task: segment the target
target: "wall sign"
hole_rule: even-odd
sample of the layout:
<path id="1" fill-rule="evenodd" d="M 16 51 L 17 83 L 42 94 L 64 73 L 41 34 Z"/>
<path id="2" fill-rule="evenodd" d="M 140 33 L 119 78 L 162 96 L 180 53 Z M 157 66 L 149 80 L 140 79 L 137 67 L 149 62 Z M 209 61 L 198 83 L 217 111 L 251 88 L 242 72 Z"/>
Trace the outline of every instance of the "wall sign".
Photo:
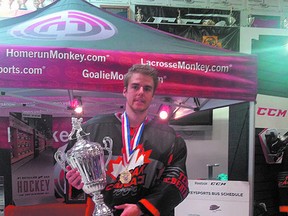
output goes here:
<path id="1" fill-rule="evenodd" d="M 176 208 L 176 215 L 191 215 L 195 216 L 206 215 L 237 216 L 249 215 L 249 182 L 235 181 L 197 180 L 189 180 L 189 194 L 187 198 Z"/>

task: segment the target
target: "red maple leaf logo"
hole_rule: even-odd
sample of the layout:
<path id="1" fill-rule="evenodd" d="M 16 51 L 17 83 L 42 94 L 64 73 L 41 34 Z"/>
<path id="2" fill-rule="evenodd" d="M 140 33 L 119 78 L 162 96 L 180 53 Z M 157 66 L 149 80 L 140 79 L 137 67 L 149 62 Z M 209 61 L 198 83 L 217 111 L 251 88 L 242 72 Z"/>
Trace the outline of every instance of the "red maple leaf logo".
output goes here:
<path id="1" fill-rule="evenodd" d="M 123 156 L 118 156 L 118 158 L 109 162 L 107 172 L 106 172 L 112 179 L 116 180 L 119 174 L 126 170 L 134 170 L 135 167 L 137 167 L 150 163 L 149 157 L 150 157 L 152 150 L 144 151 L 143 145 L 141 144 L 140 143 L 135 149 L 130 159 L 128 164 L 125 166 L 124 160 Z"/>

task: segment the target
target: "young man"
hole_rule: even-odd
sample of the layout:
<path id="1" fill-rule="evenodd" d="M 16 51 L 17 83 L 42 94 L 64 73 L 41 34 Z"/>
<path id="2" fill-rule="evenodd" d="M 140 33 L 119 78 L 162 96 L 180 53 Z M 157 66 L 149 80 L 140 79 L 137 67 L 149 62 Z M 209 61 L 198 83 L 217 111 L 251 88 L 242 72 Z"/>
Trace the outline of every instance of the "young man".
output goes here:
<path id="1" fill-rule="evenodd" d="M 183 201 L 188 194 L 188 182 L 186 172 L 186 161 L 187 151 L 185 142 L 181 137 L 177 136 L 174 130 L 166 124 L 160 124 L 156 121 L 148 118 L 148 109 L 154 96 L 158 83 L 158 74 L 156 70 L 147 65 L 133 65 L 128 71 L 124 78 L 124 85 L 123 94 L 126 99 L 126 105 L 124 114 L 119 113 L 97 116 L 86 122 L 83 126 L 83 130 L 90 133 L 90 140 L 101 143 L 104 137 L 108 137 L 113 140 L 112 157 L 107 167 L 107 185 L 103 191 L 104 201 L 109 207 L 116 210 L 114 215 L 128 216 L 151 215 L 171 216 L 174 215 L 174 209 L 179 203 Z M 75 169 L 70 169 L 66 174 L 69 184 L 80 190 L 83 186 L 79 172 Z"/>

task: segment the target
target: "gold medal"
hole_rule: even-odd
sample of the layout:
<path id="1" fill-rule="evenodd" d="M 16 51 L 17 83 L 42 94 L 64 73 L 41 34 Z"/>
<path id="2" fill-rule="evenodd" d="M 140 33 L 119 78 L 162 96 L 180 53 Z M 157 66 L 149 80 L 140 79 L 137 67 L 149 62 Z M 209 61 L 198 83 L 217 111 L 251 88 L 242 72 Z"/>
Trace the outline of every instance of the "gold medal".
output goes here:
<path id="1" fill-rule="evenodd" d="M 126 170 L 121 173 L 120 174 L 120 182 L 123 184 L 128 184 L 131 180 L 132 176 L 130 172 L 126 169 Z"/>

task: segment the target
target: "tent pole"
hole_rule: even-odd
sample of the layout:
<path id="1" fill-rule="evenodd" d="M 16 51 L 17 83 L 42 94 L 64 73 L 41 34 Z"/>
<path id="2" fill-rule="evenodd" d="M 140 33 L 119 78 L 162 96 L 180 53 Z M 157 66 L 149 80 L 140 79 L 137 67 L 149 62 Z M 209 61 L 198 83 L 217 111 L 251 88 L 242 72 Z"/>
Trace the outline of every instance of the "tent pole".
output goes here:
<path id="1" fill-rule="evenodd" d="M 249 140 L 248 166 L 248 171 L 249 191 L 249 216 L 253 216 L 254 208 L 254 177 L 255 157 L 255 102 L 249 102 Z"/>

